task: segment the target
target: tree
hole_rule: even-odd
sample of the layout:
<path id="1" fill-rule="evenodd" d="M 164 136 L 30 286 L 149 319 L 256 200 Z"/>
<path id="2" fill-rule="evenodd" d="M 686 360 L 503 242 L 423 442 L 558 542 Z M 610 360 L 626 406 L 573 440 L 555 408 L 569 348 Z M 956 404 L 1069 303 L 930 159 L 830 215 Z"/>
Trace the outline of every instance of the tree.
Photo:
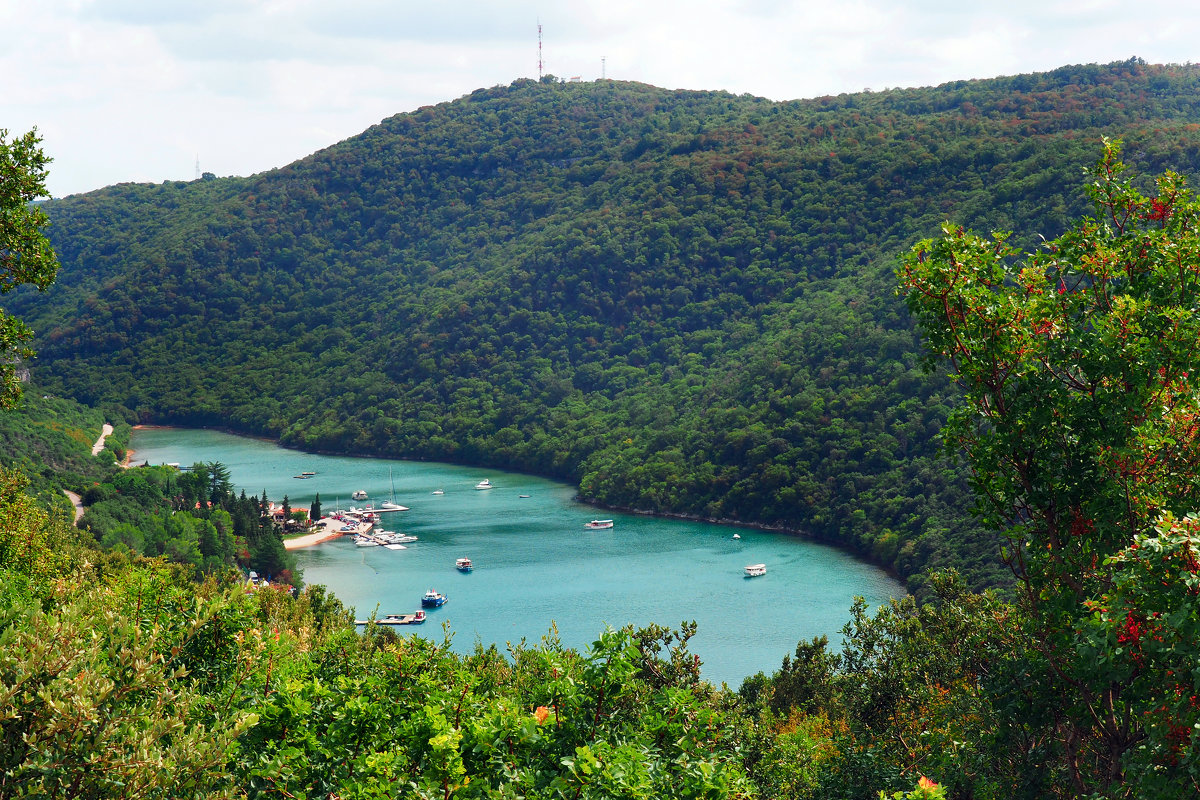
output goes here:
<path id="1" fill-rule="evenodd" d="M 45 181 L 49 161 L 40 148 L 41 139 L 35 130 L 7 142 L 8 130 L 0 128 L 0 294 L 4 294 L 23 284 L 31 284 L 44 291 L 55 280 L 59 262 L 41 229 L 48 223 L 43 211 L 30 203 L 38 198 L 46 196 Z M 34 334 L 23 322 L 0 311 L 0 408 L 13 408 L 19 400 L 21 392 L 18 368 L 20 360 L 31 358 L 34 353 L 27 345 Z"/>
<path id="2" fill-rule="evenodd" d="M 318 492 L 310 505 L 309 519 L 314 523 L 321 518 L 322 514 L 321 503 Z"/>
<path id="3" fill-rule="evenodd" d="M 946 428 L 946 441 L 966 451 L 982 517 L 1008 538 L 1004 556 L 1014 572 L 1034 649 L 1022 690 L 1029 713 L 1042 715 L 1068 786 L 1059 793 L 1124 796 L 1135 779 L 1141 796 L 1180 796 L 1200 791 L 1200 736 L 1195 736 L 1200 673 L 1178 667 L 1200 659 L 1196 633 L 1197 561 L 1200 541 L 1186 515 L 1200 505 L 1200 205 L 1181 176 L 1168 172 L 1157 180 L 1156 196 L 1146 197 L 1122 176 L 1119 144 L 1107 141 L 1088 190 L 1097 212 L 1033 253 L 1020 255 L 1002 232 L 987 239 L 948 224 L 941 239 L 922 241 L 905 257 L 897 275 L 935 359 L 945 360 L 967 397 Z"/>

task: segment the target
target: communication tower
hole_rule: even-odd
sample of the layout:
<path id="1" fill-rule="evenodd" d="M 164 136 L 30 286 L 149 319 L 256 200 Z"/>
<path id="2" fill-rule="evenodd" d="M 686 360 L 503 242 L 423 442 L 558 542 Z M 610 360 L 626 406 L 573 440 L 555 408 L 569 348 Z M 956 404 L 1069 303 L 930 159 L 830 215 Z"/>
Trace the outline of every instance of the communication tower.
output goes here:
<path id="1" fill-rule="evenodd" d="M 539 83 L 543 75 L 542 43 L 542 26 L 538 18 L 537 28 L 538 40 L 538 75 Z"/>

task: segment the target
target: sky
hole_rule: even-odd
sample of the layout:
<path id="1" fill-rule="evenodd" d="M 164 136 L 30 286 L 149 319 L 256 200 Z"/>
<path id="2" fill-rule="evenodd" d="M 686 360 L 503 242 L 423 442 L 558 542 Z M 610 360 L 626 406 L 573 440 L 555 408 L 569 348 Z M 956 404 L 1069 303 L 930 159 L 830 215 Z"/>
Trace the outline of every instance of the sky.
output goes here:
<path id="1" fill-rule="evenodd" d="M 280 167 L 358 133 L 390 116 L 462 97 L 474 90 L 538 76 L 540 22 L 542 73 L 564 78 L 631 80 L 671 89 L 720 90 L 785 100 L 1050 70 L 1068 64 L 1113 62 L 1137 56 L 1151 63 L 1190 63 L 1200 51 L 1200 3 L 1111 0 L 687 0 L 441 0 L 0 0 L 0 126 L 12 137 L 36 127 L 52 160 L 46 188 L 56 198 L 119 183 L 195 179 L 197 171 L 244 176 Z"/>

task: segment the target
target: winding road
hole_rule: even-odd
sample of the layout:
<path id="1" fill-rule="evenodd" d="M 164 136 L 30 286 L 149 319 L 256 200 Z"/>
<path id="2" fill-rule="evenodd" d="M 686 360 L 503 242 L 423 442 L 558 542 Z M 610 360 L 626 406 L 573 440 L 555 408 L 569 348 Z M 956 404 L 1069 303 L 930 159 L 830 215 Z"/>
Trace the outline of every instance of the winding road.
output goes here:
<path id="1" fill-rule="evenodd" d="M 81 495 L 67 490 L 63 490 L 65 495 L 69 498 L 74 507 L 74 521 L 77 525 L 84 513 Z M 102 427 L 102 432 L 100 436 L 93 446 L 92 451 L 93 456 L 97 455 L 103 450 L 106 438 L 113 433 L 114 427 L 110 424 L 104 423 Z"/>

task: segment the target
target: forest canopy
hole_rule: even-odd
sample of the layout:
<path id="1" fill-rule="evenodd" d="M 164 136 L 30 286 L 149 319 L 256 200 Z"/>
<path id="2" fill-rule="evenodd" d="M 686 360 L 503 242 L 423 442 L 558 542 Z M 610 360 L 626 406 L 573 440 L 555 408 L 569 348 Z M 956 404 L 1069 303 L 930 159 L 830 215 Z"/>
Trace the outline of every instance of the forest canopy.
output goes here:
<path id="1" fill-rule="evenodd" d="M 944 376 L 923 371 L 920 338 L 894 288 L 893 259 L 914 240 L 935 234 L 948 216 L 970 227 L 1053 237 L 1084 209 L 1079 165 L 1091 161 L 1103 135 L 1124 136 L 1129 162 L 1147 173 L 1200 168 L 1200 72 L 1192 66 L 1152 66 L 1134 60 L 1013 77 L 780 103 L 719 92 L 669 91 L 626 82 L 563 83 L 519 81 L 397 116 L 287 167 L 251 177 L 116 187 L 45 204 L 63 275 L 50 293 L 17 292 L 12 305 L 38 330 L 37 378 L 50 388 L 134 421 L 226 426 L 302 448 L 454 461 L 529 471 L 576 482 L 583 497 L 601 504 L 775 526 L 843 544 L 901 573 L 920 591 L 925 567 L 957 565 L 975 587 L 1006 584 L 995 538 L 970 517 L 965 470 L 941 450 L 940 431 L 960 395 Z"/>

